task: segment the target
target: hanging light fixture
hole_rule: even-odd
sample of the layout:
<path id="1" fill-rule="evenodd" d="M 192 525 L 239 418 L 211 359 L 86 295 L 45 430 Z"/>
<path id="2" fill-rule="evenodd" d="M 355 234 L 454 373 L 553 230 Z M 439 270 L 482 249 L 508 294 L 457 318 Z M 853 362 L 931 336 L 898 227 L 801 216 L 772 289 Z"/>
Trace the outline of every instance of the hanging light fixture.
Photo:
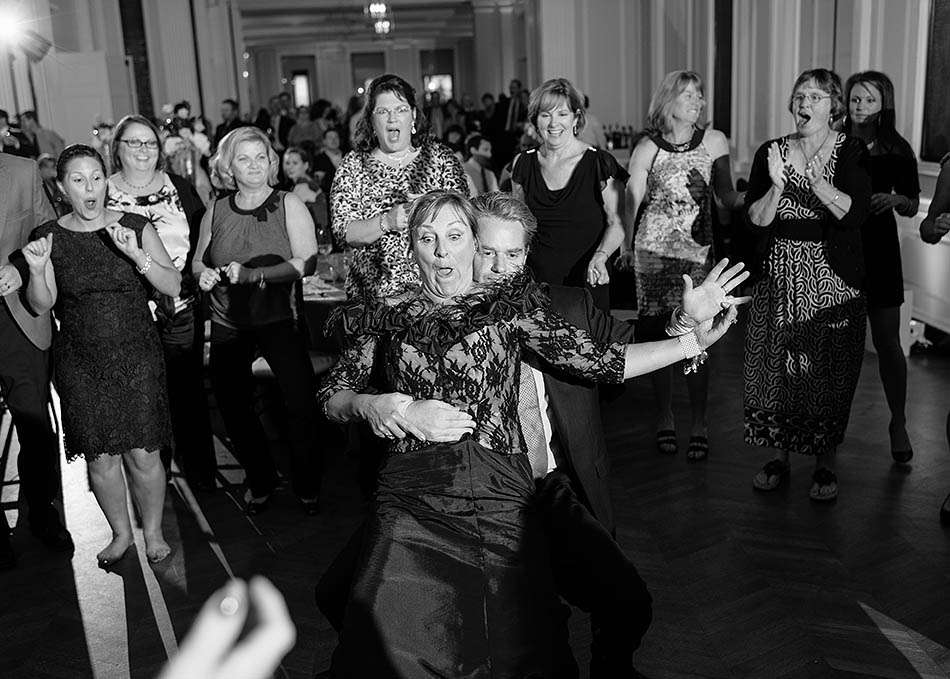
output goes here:
<path id="1" fill-rule="evenodd" d="M 391 21 L 388 19 L 379 19 L 374 22 L 374 30 L 377 35 L 388 35 L 392 27 Z"/>
<path id="2" fill-rule="evenodd" d="M 375 21 L 384 20 L 389 10 L 385 2 L 370 2 L 365 9 L 365 13 L 371 17 Z"/>

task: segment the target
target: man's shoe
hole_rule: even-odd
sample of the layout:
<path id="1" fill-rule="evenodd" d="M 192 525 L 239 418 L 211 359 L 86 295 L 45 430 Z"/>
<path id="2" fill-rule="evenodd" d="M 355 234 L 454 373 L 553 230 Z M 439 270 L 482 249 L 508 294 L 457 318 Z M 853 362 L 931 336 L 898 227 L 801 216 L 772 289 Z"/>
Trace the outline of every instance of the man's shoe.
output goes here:
<path id="1" fill-rule="evenodd" d="M 30 524 L 30 532 L 50 550 L 57 553 L 70 554 L 74 553 L 74 544 L 70 534 L 62 524 L 58 513 L 54 507 L 49 506 L 45 520 Z"/>
<path id="2" fill-rule="evenodd" d="M 950 494 L 944 501 L 941 507 L 940 513 L 941 523 L 945 525 L 950 525 Z"/>

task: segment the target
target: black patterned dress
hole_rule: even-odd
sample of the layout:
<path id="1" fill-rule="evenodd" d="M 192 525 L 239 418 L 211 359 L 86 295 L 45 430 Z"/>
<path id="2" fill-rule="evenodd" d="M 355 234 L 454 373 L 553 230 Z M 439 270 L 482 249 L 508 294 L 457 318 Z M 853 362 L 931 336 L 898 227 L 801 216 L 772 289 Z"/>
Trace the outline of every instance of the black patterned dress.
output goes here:
<path id="1" fill-rule="evenodd" d="M 89 460 L 105 454 L 117 455 L 138 447 L 152 452 L 171 442 L 165 371 L 161 345 L 148 305 L 147 285 L 131 260 L 120 252 L 104 229 L 88 232 L 70 231 L 52 220 L 34 230 L 31 240 L 53 234 L 51 259 L 57 288 L 57 300 L 53 311 L 60 326 L 52 347 L 55 387 L 61 399 L 66 456 L 71 460 L 81 456 Z M 140 243 L 142 230 L 148 221 L 140 215 L 125 213 L 118 223 L 135 231 Z"/>
<path id="2" fill-rule="evenodd" d="M 455 677 L 508 679 L 553 676 L 555 635 L 560 633 L 546 542 L 530 504 L 535 489 L 518 421 L 518 389 L 521 351 L 527 348 L 569 372 L 602 381 L 622 381 L 624 344 L 600 345 L 549 310 L 547 299 L 532 282 L 520 277 L 472 296 L 456 306 L 437 307 L 416 293 L 400 301 L 348 307 L 343 317 L 350 344 L 318 395 L 323 404 L 340 389 L 364 390 L 377 352 L 382 352 L 388 390 L 410 394 L 417 399 L 440 399 L 467 410 L 477 423 L 474 433 L 453 444 L 432 444 L 409 438 L 394 442 L 383 467 L 334 666 L 335 677 Z"/>
<path id="3" fill-rule="evenodd" d="M 754 287 L 745 344 L 744 379 L 744 426 L 746 443 L 810 455 L 832 452 L 843 440 L 864 354 L 866 310 L 861 286 L 849 284 L 834 269 L 830 260 L 830 230 L 837 228 L 860 229 L 860 224 L 839 224 L 812 191 L 806 178 L 788 165 L 785 187 L 779 202 L 761 278 Z M 853 204 L 869 200 L 869 179 L 848 138 L 840 134 L 824 169 L 824 178 L 852 197 Z M 758 151 L 750 178 L 749 205 L 766 193 L 771 183 L 764 160 L 769 141 Z M 793 141 L 788 137 L 777 139 L 783 160 L 788 161 Z M 862 257 L 859 246 L 853 257 Z M 854 211 L 866 214 L 866 208 Z"/>

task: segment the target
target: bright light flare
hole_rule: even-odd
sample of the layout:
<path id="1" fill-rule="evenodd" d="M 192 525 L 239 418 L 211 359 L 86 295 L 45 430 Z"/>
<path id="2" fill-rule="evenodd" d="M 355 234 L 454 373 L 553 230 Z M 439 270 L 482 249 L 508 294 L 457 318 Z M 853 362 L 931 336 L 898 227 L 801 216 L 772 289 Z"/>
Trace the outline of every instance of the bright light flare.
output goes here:
<path id="1" fill-rule="evenodd" d="M 0 45 L 12 46 L 17 44 L 22 36 L 23 28 L 23 19 L 11 8 L 6 8 L 0 7 Z"/>

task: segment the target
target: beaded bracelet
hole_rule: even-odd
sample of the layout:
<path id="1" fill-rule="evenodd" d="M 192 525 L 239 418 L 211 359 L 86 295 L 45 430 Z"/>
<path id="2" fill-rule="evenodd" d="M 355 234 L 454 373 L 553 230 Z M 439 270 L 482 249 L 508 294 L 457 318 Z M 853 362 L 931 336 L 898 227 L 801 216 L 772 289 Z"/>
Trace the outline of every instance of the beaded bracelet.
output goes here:
<path id="1" fill-rule="evenodd" d="M 146 251 L 145 254 L 145 264 L 141 267 L 137 269 L 138 273 L 145 276 L 150 269 L 153 259 L 150 253 Z"/>
<path id="2" fill-rule="evenodd" d="M 685 361 L 683 370 L 685 375 L 692 373 L 698 372 L 699 368 L 703 365 L 708 357 L 707 352 L 701 348 L 697 336 L 693 331 L 676 337 L 684 354 Z"/>

